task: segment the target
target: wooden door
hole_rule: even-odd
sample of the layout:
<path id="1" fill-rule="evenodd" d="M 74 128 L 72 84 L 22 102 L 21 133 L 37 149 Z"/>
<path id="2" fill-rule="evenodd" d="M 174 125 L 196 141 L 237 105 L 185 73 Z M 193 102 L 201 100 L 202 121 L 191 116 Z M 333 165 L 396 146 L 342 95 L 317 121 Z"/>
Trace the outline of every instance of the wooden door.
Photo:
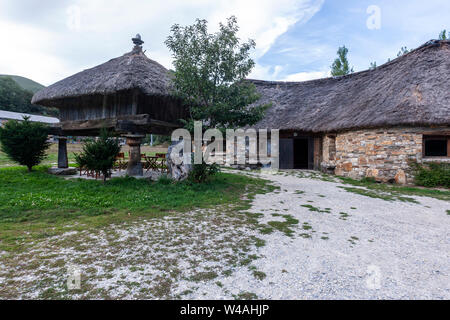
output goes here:
<path id="1" fill-rule="evenodd" d="M 282 169 L 293 169 L 294 167 L 294 146 L 293 139 L 279 139 L 279 168 Z"/>

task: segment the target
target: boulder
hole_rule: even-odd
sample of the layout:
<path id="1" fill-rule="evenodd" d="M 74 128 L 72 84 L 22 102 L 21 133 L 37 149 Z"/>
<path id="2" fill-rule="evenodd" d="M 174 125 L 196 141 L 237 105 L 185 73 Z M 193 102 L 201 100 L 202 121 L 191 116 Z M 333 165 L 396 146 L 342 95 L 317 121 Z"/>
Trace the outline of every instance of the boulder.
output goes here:
<path id="1" fill-rule="evenodd" d="M 401 169 L 399 169 L 396 174 L 394 178 L 395 179 L 395 183 L 403 185 L 406 184 L 407 181 L 405 172 Z"/>
<path id="2" fill-rule="evenodd" d="M 177 164 L 172 156 L 172 150 L 181 143 L 184 141 L 180 141 L 176 143 L 169 146 L 166 158 L 169 175 L 172 179 L 176 181 L 180 181 L 184 180 L 188 177 L 189 173 L 192 169 L 192 165 L 189 161 L 189 163 L 187 163 L 190 158 L 190 155 L 184 155 L 181 164 Z"/>

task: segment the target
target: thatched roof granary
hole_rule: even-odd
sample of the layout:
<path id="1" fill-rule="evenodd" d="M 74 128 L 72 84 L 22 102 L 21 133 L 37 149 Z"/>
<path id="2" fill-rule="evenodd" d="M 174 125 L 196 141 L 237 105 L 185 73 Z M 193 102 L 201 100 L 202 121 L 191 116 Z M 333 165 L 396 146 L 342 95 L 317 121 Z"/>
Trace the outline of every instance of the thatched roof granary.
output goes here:
<path id="1" fill-rule="evenodd" d="M 181 101 L 172 94 L 169 71 L 158 63 L 148 58 L 143 51 L 141 38 L 139 34 L 133 39 L 134 47 L 132 51 L 98 66 L 78 73 L 60 81 L 36 93 L 32 99 L 32 103 L 46 106 L 60 108 L 60 123 L 53 126 L 53 133 L 62 136 L 72 135 L 79 136 L 96 136 L 102 128 L 110 129 L 126 137 L 130 150 L 130 158 L 128 162 L 127 174 L 131 176 L 142 176 L 143 172 L 142 168 L 140 146 L 145 133 L 169 134 L 176 128 L 182 127 L 180 120 L 186 118 L 187 112 Z M 58 168 L 67 168 L 67 151 L 65 137 L 60 137 L 59 143 Z"/>
<path id="2" fill-rule="evenodd" d="M 301 82 L 275 82 L 252 80 L 261 96 L 261 102 L 266 103 L 271 102 L 272 106 L 268 110 L 265 117 L 256 127 L 269 129 L 292 130 L 315 133 L 367 128 L 402 126 L 450 126 L 450 41 L 431 41 L 417 49 L 377 68 L 340 77 Z"/>
<path id="3" fill-rule="evenodd" d="M 157 62 L 148 58 L 143 51 L 140 38 L 133 38 L 135 45 L 132 51 L 93 68 L 85 70 L 60 81 L 38 92 L 33 96 L 32 103 L 40 105 L 59 108 L 62 133 L 72 135 L 96 135 L 100 127 L 106 127 L 122 133 L 132 132 L 137 133 L 170 133 L 174 128 L 179 127 L 179 119 L 186 117 L 186 111 L 179 100 L 171 94 L 171 89 L 169 71 Z"/>

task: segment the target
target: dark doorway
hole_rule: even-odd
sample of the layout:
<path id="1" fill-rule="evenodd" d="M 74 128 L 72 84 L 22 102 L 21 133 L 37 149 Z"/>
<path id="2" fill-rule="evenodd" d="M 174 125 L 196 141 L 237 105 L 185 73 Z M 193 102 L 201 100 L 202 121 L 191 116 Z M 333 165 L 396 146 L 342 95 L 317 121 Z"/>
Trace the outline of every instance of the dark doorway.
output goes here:
<path id="1" fill-rule="evenodd" d="M 304 137 L 286 138 L 281 138 L 279 141 L 279 169 L 314 169 L 314 137 L 302 136 Z"/>
<path id="2" fill-rule="evenodd" d="M 282 169 L 292 169 L 294 168 L 294 164 L 293 149 L 294 148 L 293 139 L 280 139 L 279 142 L 279 168 Z"/>
<path id="3" fill-rule="evenodd" d="M 309 142 L 307 138 L 297 138 L 299 139 L 294 139 L 294 169 L 308 169 L 309 167 L 309 156 L 308 158 L 309 152 Z"/>

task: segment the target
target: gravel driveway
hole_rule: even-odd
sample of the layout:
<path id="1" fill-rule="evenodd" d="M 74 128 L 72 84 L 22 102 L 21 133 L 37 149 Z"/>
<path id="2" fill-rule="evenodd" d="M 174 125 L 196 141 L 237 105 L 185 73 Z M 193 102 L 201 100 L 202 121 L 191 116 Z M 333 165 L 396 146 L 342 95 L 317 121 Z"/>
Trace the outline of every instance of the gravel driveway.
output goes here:
<path id="1" fill-rule="evenodd" d="M 259 175 L 281 187 L 280 192 L 267 195 L 257 195 L 250 212 L 265 214 L 259 222 L 283 221 L 285 215 L 297 220 L 299 224 L 291 224 L 290 228 L 294 231 L 290 237 L 278 231 L 260 237 L 266 241 L 266 245 L 258 249 L 257 254 L 262 257 L 253 263 L 267 277 L 257 282 L 250 272 L 243 267 L 231 276 L 219 280 L 234 293 L 249 292 L 263 299 L 450 299 L 450 216 L 447 211 L 450 207 L 449 202 L 426 197 L 412 197 L 416 202 L 378 199 L 346 191 L 340 183 L 307 178 L 308 173 L 290 173 L 276 175 Z M 225 298 L 220 291 L 206 284 L 197 291 L 206 291 L 209 298 Z"/>

